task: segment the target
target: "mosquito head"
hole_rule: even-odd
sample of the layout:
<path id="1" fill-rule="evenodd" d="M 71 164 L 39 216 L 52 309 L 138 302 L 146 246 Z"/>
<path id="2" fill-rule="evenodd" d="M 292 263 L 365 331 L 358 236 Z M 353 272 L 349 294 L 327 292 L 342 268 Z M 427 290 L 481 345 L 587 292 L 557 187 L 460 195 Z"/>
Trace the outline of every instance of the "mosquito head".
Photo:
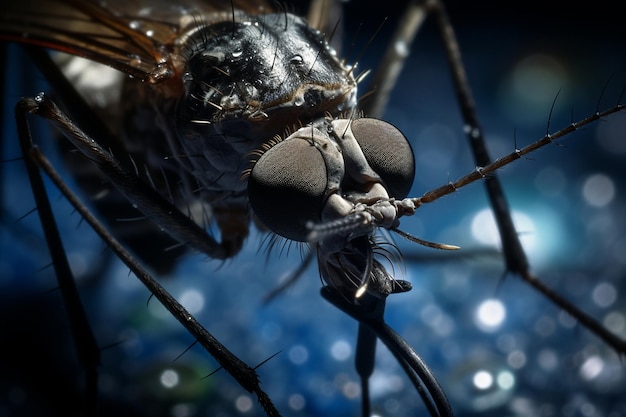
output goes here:
<path id="1" fill-rule="evenodd" d="M 377 227 L 392 228 L 398 225 L 398 211 L 394 202 L 408 195 L 414 176 L 414 158 L 410 145 L 402 133 L 392 125 L 376 119 L 363 118 L 354 120 L 343 119 L 333 120 L 322 119 L 298 130 L 263 153 L 252 167 L 248 181 L 248 193 L 251 206 L 262 223 L 274 232 L 289 239 L 314 244 L 317 248 L 321 274 L 328 284 L 354 297 L 359 289 L 364 292 L 371 283 L 374 293 L 393 293 L 393 280 L 374 258 L 375 245 L 373 235 Z"/>

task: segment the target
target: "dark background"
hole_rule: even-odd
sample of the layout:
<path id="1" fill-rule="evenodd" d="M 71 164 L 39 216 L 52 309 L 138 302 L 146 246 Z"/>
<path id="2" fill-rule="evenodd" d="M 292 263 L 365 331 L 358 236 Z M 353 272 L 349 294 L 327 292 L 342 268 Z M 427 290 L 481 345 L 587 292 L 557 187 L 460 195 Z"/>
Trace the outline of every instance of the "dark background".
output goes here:
<path id="1" fill-rule="evenodd" d="M 451 257 L 398 240 L 407 261 L 406 270 L 396 267 L 396 273 L 413 282 L 414 291 L 388 300 L 387 321 L 411 343 L 441 381 L 457 416 L 614 416 L 626 414 L 624 399 L 626 372 L 617 354 L 582 327 L 575 325 L 553 305 L 513 277 L 503 278 L 503 265 L 481 238 L 473 235 L 471 225 L 487 204 L 481 186 L 476 184 L 421 209 L 417 216 L 402 221 L 402 228 L 425 239 L 460 245 L 467 252 L 483 255 Z M 592 2 L 581 8 L 543 2 L 490 3 L 447 1 L 450 17 L 456 28 L 480 116 L 494 158 L 530 143 L 544 135 L 553 98 L 561 90 L 551 120 L 552 131 L 615 103 L 626 84 L 622 17 L 609 2 Z M 284 416 L 359 416 L 359 399 L 353 393 L 357 377 L 352 366 L 356 324 L 319 297 L 320 282 L 315 266 L 293 288 L 267 307 L 260 300 L 286 273 L 299 265 L 299 250 L 265 252 L 262 235 L 254 233 L 242 254 L 224 263 L 191 256 L 183 259 L 173 274 L 161 278 L 176 297 L 188 300 L 205 298 L 196 315 L 222 342 L 253 366 L 278 351 L 282 353 L 258 369 L 262 382 Z M 626 122 L 620 115 L 589 127 L 504 169 L 501 176 L 513 209 L 532 220 L 520 228 L 524 236 L 530 236 L 529 253 L 534 272 L 569 299 L 626 338 L 624 176 Z M 204 379 L 217 365 L 198 345 L 175 360 L 192 343 L 191 337 L 167 315 L 120 263 L 116 263 L 64 200 L 52 191 L 61 227 L 99 345 L 103 347 L 100 385 L 102 415 L 200 416 L 263 415 L 255 401 L 223 371 Z M 2 163 L 2 220 L 0 234 L 0 297 L 1 345 L 0 416 L 78 415 L 81 377 L 59 295 L 35 214 L 17 220 L 34 208 L 21 163 Z M 418 166 L 412 195 L 418 195 L 474 169 L 467 150 L 442 51 L 433 23 L 429 21 L 411 49 L 411 56 L 384 117 L 404 131 L 415 152 Z M 344 47 L 350 63 L 387 15 L 389 19 L 360 61 L 360 69 L 376 67 L 403 3 L 351 1 L 346 7 L 345 33 L 358 35 Z M 426 415 L 420 400 L 387 351 L 381 345 L 372 385 L 374 407 L 379 416 Z M 12 126 L 12 104 L 22 95 L 31 95 L 45 88 L 39 75 L 15 56 L 8 64 L 4 139 L 5 159 L 18 155 Z M 598 173 L 613 183 L 616 196 L 605 206 L 593 206 L 581 195 L 585 182 Z M 506 307 L 506 318 L 496 330 L 481 330 L 474 318 L 478 305 L 495 297 Z M 471 380 L 478 371 L 515 380 L 480 389 Z M 172 389 L 158 382 L 165 370 L 175 370 L 181 381 Z M 520 72 L 527 77 L 516 90 L 513 80 Z M 361 93 L 371 89 L 366 78 Z"/>

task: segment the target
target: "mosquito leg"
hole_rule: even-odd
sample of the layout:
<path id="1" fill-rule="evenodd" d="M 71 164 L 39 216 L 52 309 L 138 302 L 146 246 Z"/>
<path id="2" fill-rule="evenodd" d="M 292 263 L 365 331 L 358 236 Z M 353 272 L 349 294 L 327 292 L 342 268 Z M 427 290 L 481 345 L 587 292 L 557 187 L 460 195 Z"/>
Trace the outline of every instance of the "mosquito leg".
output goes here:
<path id="1" fill-rule="evenodd" d="M 97 383 L 100 358 L 100 351 L 98 347 L 77 289 L 66 255 L 38 166 L 32 159 L 25 157 L 24 159 L 40 219 L 59 285 L 59 289 L 63 298 L 70 327 L 80 364 L 85 373 L 85 391 L 84 408 L 86 416 L 94 416 L 96 412 L 98 387 Z M 22 108 L 19 104 L 15 113 L 20 144 L 23 154 L 27 155 L 32 147 L 32 143 L 27 119 Z"/>
<path id="2" fill-rule="evenodd" d="M 461 58 L 461 55 L 454 31 L 443 5 L 439 0 L 429 1 L 430 8 L 434 15 L 443 40 L 452 74 L 453 82 L 465 124 L 465 129 L 477 166 L 486 166 L 492 162 L 485 144 L 483 133 L 475 108 L 474 102 Z M 502 240 L 504 256 L 508 271 L 519 274 L 528 270 L 529 264 L 525 253 L 522 247 L 511 217 L 508 204 L 498 177 L 494 174 L 485 179 L 485 185 L 493 210 L 496 221 Z"/>
<path id="3" fill-rule="evenodd" d="M 414 386 L 419 393 L 431 415 L 441 417 L 453 417 L 453 412 L 444 391 L 426 364 L 416 352 L 411 345 L 389 326 L 383 321 L 371 323 L 370 326 L 375 332 L 377 336 L 390 350 L 394 355 L 409 377 Z"/>
<path id="4" fill-rule="evenodd" d="M 371 415 L 371 406 L 369 386 L 369 380 L 374 370 L 376 346 L 377 339 L 375 334 L 363 324 L 359 323 L 357 340 L 357 344 L 355 362 L 355 367 L 361 380 L 362 415 L 366 417 Z"/>
<path id="5" fill-rule="evenodd" d="M 407 58 L 413 42 L 418 31 L 421 27 L 427 15 L 427 11 L 420 1 L 411 1 L 406 9 L 402 14 L 402 17 L 382 59 L 372 82 L 375 93 L 363 101 L 362 109 L 368 117 L 381 118 L 388 102 L 390 94 L 395 85 Z"/>
<path id="6" fill-rule="evenodd" d="M 33 113 L 46 117 L 59 116 L 55 121 L 57 125 L 66 131 L 76 128 L 70 123 L 65 125 L 67 121 L 51 101 L 41 96 L 38 100 L 24 99 L 19 102 L 16 108 L 16 116 L 22 139 L 21 143 L 29 168 L 39 179 L 36 194 L 45 194 L 39 169 L 43 170 L 72 205 L 101 238 L 141 281 L 146 287 L 163 305 L 170 312 L 218 362 L 226 371 L 232 375 L 243 388 L 256 394 L 260 403 L 268 416 L 281 416 L 268 396 L 260 387 L 260 382 L 255 370 L 246 364 L 224 346 L 211 334 L 171 295 L 154 279 L 143 268 L 93 215 L 77 196 L 71 191 L 46 157 L 30 140 L 26 112 Z M 40 209 L 40 215 L 52 218 L 52 211 L 42 214 Z M 89 141 L 88 137 L 80 140 Z M 90 155 L 96 159 L 96 155 Z"/>
<path id="7" fill-rule="evenodd" d="M 37 99 L 25 99 L 21 105 L 24 111 L 35 112 L 40 116 L 49 120 L 89 159 L 99 167 L 102 172 L 134 206 L 155 224 L 179 242 L 188 245 L 198 251 L 216 259 L 226 259 L 229 255 L 227 249 L 222 246 L 153 189 L 147 186 L 136 176 L 126 171 L 112 155 L 88 136 L 71 120 L 45 95 L 41 94 Z"/>
<path id="8" fill-rule="evenodd" d="M 372 369 L 375 350 L 372 344 L 378 338 L 384 343 L 398 361 L 422 398 L 431 417 L 451 417 L 453 414 L 445 393 L 428 367 L 410 345 L 399 335 L 385 323 L 384 318 L 385 300 L 376 298 L 368 294 L 364 296 L 372 298 L 368 300 L 361 300 L 362 304 L 356 305 L 347 301 L 343 295 L 338 291 L 329 287 L 323 287 L 320 294 L 328 301 L 347 314 L 359 321 L 359 335 L 357 348 L 356 367 L 362 379 L 362 385 L 366 384 Z M 369 416 L 369 400 L 363 392 L 363 416 Z"/>
<path id="9" fill-rule="evenodd" d="M 386 104 L 390 92 L 396 82 L 408 54 L 402 52 L 409 50 L 417 32 L 428 13 L 433 13 L 436 18 L 446 50 L 458 99 L 467 128 L 468 137 L 478 166 L 487 166 L 491 161 L 484 140 L 478 119 L 453 28 L 449 21 L 443 5 L 439 0 L 415 1 L 410 2 L 388 48 L 373 82 L 377 93 L 363 105 L 365 113 L 373 117 L 380 117 Z M 507 269 L 512 272 L 519 273 L 528 269 L 528 263 L 526 255 L 522 248 L 511 218 L 507 203 L 498 178 L 492 174 L 485 182 L 502 238 Z"/>
<path id="10" fill-rule="evenodd" d="M 369 380 L 373 372 L 375 363 L 376 343 L 377 339 L 376 334 L 369 329 L 365 324 L 359 321 L 355 360 L 355 367 L 361 380 L 362 415 L 366 417 L 371 415 L 371 405 L 369 387 Z M 385 301 L 380 299 L 374 299 L 372 305 L 370 315 L 382 321 L 385 307 Z M 362 304 L 358 306 L 360 310 L 364 310 L 368 307 Z"/>
<path id="11" fill-rule="evenodd" d="M 502 247 L 507 271 L 519 276 L 526 282 L 564 310 L 620 353 L 626 353 L 626 343 L 617 338 L 594 319 L 552 291 L 538 280 L 529 270 L 529 262 L 520 242 L 518 234 L 513 223 L 508 204 L 501 185 L 495 172 L 485 178 L 485 185 L 502 241 Z M 464 68 L 454 30 L 449 20 L 443 4 L 440 0 L 428 0 L 427 4 L 430 10 L 435 16 L 446 51 L 459 104 L 465 124 L 465 128 L 477 166 L 484 167 L 491 164 L 491 159 L 486 148 L 481 126 L 476 112 L 474 102 Z M 549 133 L 544 139 L 552 140 Z"/>
<path id="12" fill-rule="evenodd" d="M 443 38 L 452 72 L 457 95 L 467 128 L 468 135 L 477 165 L 486 167 L 491 161 L 484 140 L 467 80 L 453 29 L 448 19 L 443 5 L 437 0 L 412 1 L 407 8 L 382 61 L 381 66 L 376 75 L 373 84 L 377 90 L 373 98 L 364 103 L 364 112 L 373 117 L 380 117 L 388 100 L 389 94 L 394 85 L 408 55 L 405 51 L 409 50 L 416 34 L 428 13 L 434 13 Z M 502 238 L 507 269 L 512 272 L 519 273 L 528 269 L 528 263 L 526 255 L 522 248 L 511 218 L 507 203 L 498 178 L 494 175 L 486 179 L 486 185 Z"/>
<path id="13" fill-rule="evenodd" d="M 45 49 L 28 45 L 22 45 L 21 47 L 28 55 L 31 60 L 43 75 L 44 74 L 47 81 L 52 87 L 57 101 L 67 104 L 68 108 L 63 111 L 70 111 L 72 120 L 79 126 L 88 127 L 87 134 L 92 135 L 97 134 L 102 143 L 106 143 L 108 148 L 113 154 L 122 155 L 124 150 L 120 142 L 111 132 L 108 126 L 95 114 L 93 110 L 64 75 Z"/>
<path id="14" fill-rule="evenodd" d="M 58 65 L 52 58 L 49 52 L 42 48 L 23 44 L 20 48 L 26 52 L 31 62 L 35 64 L 52 89 L 56 103 L 60 103 L 65 114 L 88 136 L 92 138 L 110 154 L 123 158 L 129 154 L 128 148 L 120 135 L 113 134 L 111 125 L 86 102 L 73 83 L 69 81 Z M 93 210 L 111 227 L 119 229 L 119 219 L 135 218 L 137 213 L 115 192 L 111 193 L 111 184 L 101 185 L 102 179 L 91 163 L 78 155 L 74 159 L 69 151 L 60 150 L 73 169 L 81 173 L 76 178 L 80 187 L 86 195 L 93 196 L 94 200 Z M 172 248 L 179 242 L 164 233 L 159 233 L 159 229 L 146 220 L 132 224 L 132 232 L 129 227 L 119 236 L 123 243 L 133 250 L 136 256 L 146 262 L 156 271 L 168 271 L 179 256 L 188 249 L 183 244 L 164 253 L 162 248 Z M 191 190 L 191 185 L 186 181 L 187 177 L 183 172 L 186 162 L 177 158 L 178 163 L 169 165 L 167 170 L 180 169 L 181 189 Z M 172 155 L 179 155 L 183 152 L 175 146 L 175 141 L 168 141 Z M 125 169 L 132 172 L 134 155 L 130 154 L 130 158 L 126 162 Z M 148 243 L 140 238 L 146 233 L 152 233 L 152 238 Z M 160 192 L 170 203 L 175 201 L 171 194 Z M 72 149 L 72 144 L 61 142 L 60 148 Z M 157 251 L 161 251 L 161 256 L 156 257 L 152 255 Z M 96 197 L 101 192 L 109 197 Z M 164 125 L 168 122 L 160 120 Z"/>
<path id="15" fill-rule="evenodd" d="M 334 29 L 340 19 L 342 13 L 341 4 L 335 0 L 313 0 L 310 4 L 307 16 L 307 22 L 313 27 L 324 33 L 331 43 L 335 39 L 341 40 L 341 34 L 336 33 Z"/>
<path id="16" fill-rule="evenodd" d="M 0 101 L 0 132 L 5 132 L 5 100 Z M 0 62 L 8 63 L 8 57 L 7 44 L 3 42 L 0 45 Z M 5 85 L 7 81 L 6 77 L 7 65 L 0 65 L 0 82 L 5 92 L 7 87 Z M 5 145 L 0 140 L 0 162 L 4 161 L 4 157 Z M 4 194 L 3 189 L 4 185 L 4 181 L 0 181 L 0 199 Z M 3 209 L 0 209 L 0 223 L 1 225 L 3 214 L 4 216 Z"/>

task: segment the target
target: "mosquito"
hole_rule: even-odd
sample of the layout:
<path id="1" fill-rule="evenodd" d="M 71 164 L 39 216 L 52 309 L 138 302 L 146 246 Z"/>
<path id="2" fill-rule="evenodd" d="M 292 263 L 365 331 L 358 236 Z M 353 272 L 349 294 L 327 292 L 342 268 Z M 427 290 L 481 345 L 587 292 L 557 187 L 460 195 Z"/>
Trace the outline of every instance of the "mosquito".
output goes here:
<path id="1" fill-rule="evenodd" d="M 280 227 L 285 224 L 282 220 L 274 224 L 271 223 L 272 219 L 272 212 L 268 213 L 267 210 L 272 210 L 273 206 L 269 205 L 265 207 L 259 205 L 259 204 L 264 205 L 263 195 L 267 193 L 268 191 L 262 183 L 260 186 L 258 180 L 253 168 L 250 172 L 250 175 L 257 188 L 261 190 L 259 194 L 252 193 L 258 196 L 252 206 L 257 210 L 262 222 L 273 230 L 296 240 L 305 240 L 322 242 L 323 243 L 328 241 L 326 236 L 331 236 L 335 237 L 340 235 L 337 231 L 338 226 L 335 222 L 326 220 L 312 226 L 303 222 L 296 218 L 296 225 L 286 230 L 280 230 Z M 355 297 L 361 299 L 361 302 L 365 302 L 361 295 L 372 291 L 372 287 L 380 283 L 367 279 L 359 280 L 359 273 L 353 274 L 353 278 L 356 278 L 356 282 L 352 283 L 346 287 L 342 287 L 343 281 L 330 283 L 330 288 L 338 290 L 341 295 L 338 299 L 331 294 L 330 297 L 336 305 L 350 308 L 350 305 L 345 305 L 345 300 L 354 300 Z M 340 131 L 344 133 L 353 126 L 356 133 L 358 124 L 358 118 L 351 123 L 342 125 L 339 127 L 331 124 L 335 122 L 330 121 L 316 122 L 315 126 L 316 130 L 313 129 L 307 126 L 303 127 L 303 131 L 299 130 L 293 134 L 302 136 L 303 141 L 310 144 L 313 143 L 317 146 L 324 146 L 323 140 L 327 140 L 323 134 L 321 139 L 317 139 L 318 132 L 324 132 L 325 129 L 336 133 Z M 221 230 L 221 234 L 218 230 L 218 234 L 222 237 L 235 237 L 230 241 L 221 240 L 224 244 L 217 250 L 213 245 L 211 250 L 215 250 L 217 252 L 212 252 L 211 255 L 218 258 L 222 257 L 227 258 L 233 255 L 233 252 L 237 252 L 247 232 L 239 230 L 239 234 L 232 231 L 228 232 L 222 226 Z M 499 347 L 507 353 L 507 365 L 510 367 L 522 367 L 524 366 L 519 364 L 525 361 L 523 357 L 524 353 L 516 343 L 520 343 L 516 338 L 511 336 L 508 341 L 508 346 L 507 343 L 506 338 L 500 341 L 506 347 Z M 466 401 L 474 406 L 480 408 L 481 404 L 487 403 L 492 405 L 502 400 L 502 396 L 509 393 L 511 391 L 505 389 L 493 392 L 487 389 L 480 392 L 475 392 L 474 395 L 467 393 L 471 398 Z M 191 367 L 182 366 L 177 369 L 172 367 L 171 362 L 169 362 L 161 367 L 159 376 L 162 386 L 161 388 L 170 386 L 174 387 L 179 386 L 180 391 L 184 389 L 176 380 L 182 373 L 184 369 L 190 369 Z M 305 397 L 298 393 L 290 393 L 289 400 L 290 406 L 295 413 L 299 411 L 306 414 L 308 409 L 309 410 L 315 409 L 311 403 L 313 400 Z M 313 359 L 307 359 L 308 351 L 301 343 L 297 343 L 293 348 L 289 350 L 288 355 L 291 361 L 295 364 L 302 364 Z M 164 252 L 163 259 L 163 264 L 156 263 L 153 267 L 158 270 L 166 271 L 172 267 L 171 265 L 172 259 L 177 260 L 176 257 L 181 255 L 175 251 L 181 247 L 174 244 L 170 251 Z M 602 362 L 602 356 L 598 355 L 588 354 L 579 360 L 585 360 L 581 369 L 587 369 L 587 375 L 598 370 L 599 363 L 604 363 L 606 367 L 606 362 Z M 160 178 L 152 173 L 147 175 L 145 174 L 146 170 L 139 163 L 139 167 L 133 171 L 139 176 L 144 176 L 153 189 L 158 189 L 160 184 L 161 178 L 171 178 L 172 174 L 164 175 Z M 259 152 L 257 156 L 259 162 L 256 164 L 261 164 L 265 161 L 272 155 L 276 155 L 274 151 L 280 149 L 279 143 L 288 144 L 295 141 L 291 140 L 276 141 L 275 146 L 268 146 L 267 152 Z M 219 204 L 215 204 L 216 210 L 209 214 L 205 209 L 201 208 L 200 213 L 196 215 L 196 219 L 201 219 L 200 223 L 202 223 L 203 219 L 213 216 L 218 219 L 218 223 L 222 224 L 228 224 L 228 221 L 233 219 L 232 218 L 228 218 L 221 223 L 219 221 L 220 216 L 224 215 L 224 213 L 220 214 Z M 484 375 L 477 371 L 481 370 L 485 373 L 485 369 L 481 368 L 477 365 L 471 365 L 476 366 L 474 374 L 468 371 L 463 371 L 465 376 L 482 376 L 487 379 L 490 375 L 500 376 L 506 380 L 507 374 L 509 378 L 509 389 L 510 387 L 510 379 L 512 374 L 503 373 L 502 375 L 496 373 Z M 346 381 L 342 382 L 340 381 L 336 383 L 341 386 L 341 390 L 348 398 L 354 395 L 349 393 L 355 390 L 355 382 Z M 239 411 L 244 411 L 248 410 L 249 398 L 242 396 L 236 396 L 233 401 Z M 227 175 L 221 175 L 220 173 L 214 181 L 206 181 L 206 187 L 199 186 L 194 189 L 203 191 L 206 190 L 211 191 L 209 186 L 213 186 L 216 182 L 228 180 Z M 604 299 L 603 303 L 606 302 L 606 296 L 603 298 L 600 295 L 603 293 L 609 293 L 608 297 L 610 300 L 611 285 L 605 282 L 600 282 L 605 285 L 596 290 L 601 294 L 597 297 Z M 362 213 L 357 216 L 352 216 L 350 219 L 353 223 L 348 223 L 348 229 L 351 233 L 355 233 L 356 229 L 355 230 L 354 222 L 363 222 Z M 440 320 L 446 317 L 436 314 L 436 305 L 430 304 L 430 310 L 424 307 L 421 311 L 426 314 L 430 311 L 432 317 L 437 318 Z M 165 181 L 165 185 L 171 188 L 164 194 L 172 200 L 175 200 L 177 190 L 171 187 L 170 181 Z M 196 155 L 197 151 L 191 152 L 189 150 L 186 152 L 182 152 L 178 154 L 170 153 L 168 160 L 176 158 L 180 158 L 190 154 Z M 248 291 L 256 292 L 259 293 L 259 288 L 267 288 L 267 283 L 261 286 L 246 282 L 245 285 L 249 286 Z M 127 221 L 130 220 L 134 220 L 128 215 L 121 215 L 126 217 L 124 222 L 132 227 L 139 225 L 141 226 L 141 219 L 133 221 Z M 398 194 L 408 194 L 408 189 L 406 185 L 406 178 L 402 178 L 400 189 L 400 191 L 396 190 Z M 172 409 L 181 410 L 181 412 L 189 412 L 189 408 L 185 408 L 184 400 L 182 402 L 172 405 Z M 189 207 L 185 207 L 182 211 L 189 215 L 198 212 L 194 211 L 197 208 L 189 204 Z M 258 369 L 263 371 L 267 365 L 268 372 L 271 372 L 271 366 L 280 358 L 279 354 L 276 359 L 272 359 L 272 362 Z M 238 308 L 236 314 L 232 309 L 227 319 L 237 322 Z M 268 338 L 268 334 L 272 334 L 272 326 L 265 326 L 265 335 L 261 335 L 261 337 Z M 411 209 L 408 202 L 405 204 L 403 203 L 399 205 L 408 213 L 412 210 Z M 191 124 L 196 125 L 202 125 L 202 119 L 191 119 Z M 238 342 L 232 342 L 236 345 L 241 344 L 240 333 L 235 336 L 230 336 L 235 338 L 235 340 L 239 339 Z M 272 354 L 268 352 L 264 352 L 264 354 L 256 357 L 259 358 L 268 358 Z M 280 163 L 280 155 L 277 161 L 273 161 L 268 165 L 271 167 L 275 167 L 278 161 Z M 480 381 L 472 386 L 476 387 L 483 387 L 485 383 Z M 513 404 L 512 406 L 523 407 L 523 403 L 519 403 L 520 399 L 517 398 L 518 403 Z M 335 344 L 336 349 L 340 350 L 343 345 L 345 350 L 345 344 Z M 483 355 L 479 354 L 474 357 L 485 361 L 486 360 Z M 480 176 L 484 175 L 487 176 L 489 172 L 484 172 L 476 171 Z M 180 356 L 183 361 L 192 354 L 187 354 Z M 246 272 L 239 274 L 244 278 L 250 278 Z M 146 245 L 148 254 L 153 250 L 150 245 Z M 437 328 L 437 332 L 445 331 L 445 326 Z M 383 177 L 385 183 L 393 182 L 393 180 Z M 239 320 L 250 320 L 250 316 L 239 318 Z M 340 110 L 342 105 L 337 105 L 333 102 L 333 106 Z M 336 273 L 327 271 L 327 274 L 331 276 L 331 277 L 336 275 Z M 318 309 L 310 309 L 307 313 L 316 312 L 317 314 Z M 330 261 L 326 263 L 322 262 L 320 266 L 331 265 Z M 349 217 L 343 214 L 339 216 L 336 216 L 340 219 Z M 304 206 L 298 207 L 301 211 L 306 209 L 309 207 Z M 393 410 L 394 404 L 388 406 L 388 411 Z M 238 295 L 243 298 L 244 291 L 239 291 Z M 236 333 L 229 326 L 229 330 L 223 333 L 231 332 Z M 369 159 L 375 157 L 375 154 L 368 154 Z M 298 126 L 291 126 L 291 130 L 297 130 Z M 506 385 L 502 381 L 498 381 L 499 386 Z M 327 252 L 321 252 L 327 254 L 325 255 L 336 253 L 331 251 Z M 373 290 L 374 295 L 383 290 Z M 375 128 L 370 125 L 367 125 L 367 130 Z M 371 210 L 366 210 L 362 212 L 372 214 Z M 569 323 L 565 317 L 561 320 L 565 323 Z M 402 281 L 391 281 L 392 284 L 400 283 Z M 416 348 L 419 346 L 419 341 L 414 342 Z M 213 321 L 210 317 L 206 319 L 208 323 Z M 415 404 L 408 403 L 408 405 L 402 405 L 405 406 L 411 407 Z M 375 224 L 377 228 L 380 225 L 371 222 L 369 228 L 373 224 Z M 440 194 L 444 194 L 446 187 L 443 188 Z M 286 20 L 288 15 L 284 13 L 280 16 L 284 16 Z M 117 153 L 112 148 L 111 153 L 115 155 Z M 183 182 L 184 185 L 189 187 L 191 184 Z M 131 247 L 137 248 L 138 246 L 131 243 Z M 233 18 L 224 22 L 234 22 Z M 290 233 L 297 229 L 298 229 L 295 235 Z M 156 246 L 162 245 L 163 247 L 164 243 L 156 243 Z M 265 359 L 257 359 L 257 363 L 261 362 Z M 356 248 L 357 251 L 362 250 L 358 245 Z M 358 318 L 359 320 L 364 321 L 366 320 L 362 317 Z M 404 144 L 400 138 L 398 144 Z M 137 164 L 137 161 L 131 161 L 131 164 Z M 225 394 L 224 390 L 220 390 L 220 394 Z M 145 128 L 149 130 L 152 126 L 149 125 Z M 619 314 L 615 313 L 614 316 L 619 318 Z M 149 163 L 144 160 L 144 164 L 149 165 Z M 170 169 L 169 167 L 164 167 L 166 171 Z M 226 215 L 227 217 L 231 214 L 227 211 Z M 233 274 L 225 275 L 230 278 Z M 459 397 L 463 398 L 463 394 L 459 394 Z M 380 196 L 376 196 L 376 199 L 381 199 Z M 448 188 L 449 191 L 456 187 Z M 288 215 L 289 211 L 282 214 Z M 141 64 L 140 59 L 136 63 Z M 326 231 L 330 228 L 330 234 Z M 544 358 L 544 362 L 550 360 Z M 74 164 L 78 163 L 75 158 Z M 335 355 L 341 356 L 340 352 Z M 378 167 L 379 169 L 383 169 L 385 167 Z M 403 287 L 398 290 L 407 289 Z M 161 392 L 168 392 L 166 389 Z M 207 96 L 211 94 L 205 92 Z M 339 118 L 336 114 L 334 118 Z M 149 156 L 145 159 L 149 161 Z M 379 215 L 377 211 L 374 215 Z M 152 307 L 152 302 L 148 304 Z M 120 346 L 124 346 L 123 341 Z M 490 396 L 495 398 L 488 399 Z M 352 99 L 349 96 L 348 101 Z M 515 152 L 511 155 L 517 155 Z M 160 236 L 158 233 L 154 236 Z M 396 296 L 390 298 L 390 300 L 396 297 Z M 573 403 L 571 407 L 576 406 Z M 303 219 L 308 220 L 305 216 Z M 369 231 L 364 234 L 368 235 Z M 284 184 L 280 184 L 281 188 Z M 413 204 L 417 201 L 413 200 Z M 491 386 L 495 386 L 498 384 L 494 384 Z M 269 396 L 273 398 L 273 394 Z M 149 404 L 145 406 L 149 408 Z M 124 230 L 124 227 L 119 228 Z M 206 275 L 212 275 L 214 274 L 205 274 Z M 238 285 L 243 285 L 240 282 Z M 549 326 L 549 323 L 544 326 Z M 188 344 L 191 343 L 188 339 Z M 139 247 L 143 246 L 141 243 Z M 519 273 L 520 271 L 513 271 Z M 302 201 L 296 201 L 299 203 Z M 155 237 L 156 239 L 161 237 Z M 284 220 L 287 221 L 286 217 Z M 308 233 L 315 232 L 312 234 Z M 410 184 L 408 186 L 410 189 Z M 281 197 L 277 195 L 276 197 Z M 341 375 L 346 375 L 342 373 Z"/>

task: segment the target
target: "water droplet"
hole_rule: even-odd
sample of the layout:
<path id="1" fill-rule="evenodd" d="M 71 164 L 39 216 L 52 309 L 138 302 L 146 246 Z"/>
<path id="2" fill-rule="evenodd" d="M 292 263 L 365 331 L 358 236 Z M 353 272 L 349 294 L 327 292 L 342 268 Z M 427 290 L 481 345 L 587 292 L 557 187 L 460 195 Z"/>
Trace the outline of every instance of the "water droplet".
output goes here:
<path id="1" fill-rule="evenodd" d="M 305 101 L 303 96 L 301 95 L 299 95 L 295 97 L 293 101 L 294 106 L 301 106 L 303 105 Z"/>
<path id="2" fill-rule="evenodd" d="M 289 61 L 291 65 L 295 65 L 298 66 L 303 64 L 304 60 L 302 56 L 300 55 L 293 55 L 295 56 L 291 57 Z"/>
<path id="3" fill-rule="evenodd" d="M 408 56 L 409 52 L 409 48 L 407 46 L 406 42 L 402 41 L 398 41 L 394 44 L 394 48 L 396 52 L 400 57 L 404 57 Z"/>
<path id="4" fill-rule="evenodd" d="M 137 67 L 141 65 L 142 61 L 141 57 L 140 57 L 136 55 L 131 55 L 130 58 L 129 64 L 134 67 Z"/>

